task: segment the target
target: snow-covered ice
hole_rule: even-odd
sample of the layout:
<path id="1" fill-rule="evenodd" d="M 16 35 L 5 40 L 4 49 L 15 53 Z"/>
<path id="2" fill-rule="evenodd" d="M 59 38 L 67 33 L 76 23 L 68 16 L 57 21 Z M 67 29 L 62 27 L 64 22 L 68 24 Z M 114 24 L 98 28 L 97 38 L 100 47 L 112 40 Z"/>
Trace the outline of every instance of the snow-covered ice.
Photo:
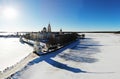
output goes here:
<path id="1" fill-rule="evenodd" d="M 119 79 L 120 77 L 120 61 L 119 63 L 120 57 L 120 35 L 116 34 L 104 33 L 86 33 L 86 39 L 82 39 L 77 42 L 76 46 L 63 50 L 53 53 L 47 55 L 41 56 L 32 61 L 27 64 L 27 66 L 13 76 L 11 77 L 14 79 Z"/>
<path id="2" fill-rule="evenodd" d="M 32 52 L 33 48 L 26 44 L 22 44 L 19 42 L 19 38 L 0 38 L 0 71 L 2 71 L 8 67 L 10 67 L 14 65 L 19 62 L 29 54 Z"/>

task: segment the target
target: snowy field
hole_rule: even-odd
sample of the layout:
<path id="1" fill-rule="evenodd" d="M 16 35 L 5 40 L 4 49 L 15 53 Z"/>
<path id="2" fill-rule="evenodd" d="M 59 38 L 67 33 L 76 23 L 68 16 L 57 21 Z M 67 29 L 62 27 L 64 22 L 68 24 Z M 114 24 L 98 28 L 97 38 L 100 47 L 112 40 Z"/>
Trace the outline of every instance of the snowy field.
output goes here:
<path id="1" fill-rule="evenodd" d="M 86 39 L 82 39 L 77 42 L 76 46 L 67 49 L 63 51 L 64 50 L 61 50 L 57 52 L 42 56 L 37 58 L 29 63 L 28 64 L 27 66 L 20 71 L 15 74 L 12 78 L 13 79 L 120 79 L 120 61 L 119 63 L 120 57 L 120 35 L 114 34 L 92 33 L 91 34 L 87 33 L 86 35 Z M 17 49 L 15 50 L 19 50 L 21 49 Z"/>
<path id="2" fill-rule="evenodd" d="M 14 66 L 17 62 L 21 62 L 19 61 L 21 60 L 25 57 L 30 53 L 32 52 L 33 48 L 25 44 L 23 44 L 19 42 L 19 38 L 0 38 L 0 71 L 4 71 L 3 70 L 8 68 L 6 67 L 11 67 Z"/>

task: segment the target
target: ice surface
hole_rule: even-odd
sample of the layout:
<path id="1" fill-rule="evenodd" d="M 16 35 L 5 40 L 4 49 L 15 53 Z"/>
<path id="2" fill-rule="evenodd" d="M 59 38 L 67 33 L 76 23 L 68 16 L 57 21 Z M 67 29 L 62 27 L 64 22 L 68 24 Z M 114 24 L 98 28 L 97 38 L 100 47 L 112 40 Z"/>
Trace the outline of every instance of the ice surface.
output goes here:
<path id="1" fill-rule="evenodd" d="M 24 68 L 20 71 L 15 74 L 12 78 L 15 79 L 119 79 L 120 77 L 120 61 L 119 63 L 120 57 L 120 35 L 105 33 L 86 33 L 86 39 L 81 39 L 76 45 L 71 48 L 57 52 L 53 54 L 51 54 L 44 56 L 39 57 L 36 59 L 32 61 Z"/>
<path id="2" fill-rule="evenodd" d="M 21 44 L 19 41 L 19 38 L 0 38 L 0 71 L 2 71 L 8 67 L 10 67 L 14 65 L 25 57 L 30 53 L 32 52 L 33 48 L 25 44 Z"/>

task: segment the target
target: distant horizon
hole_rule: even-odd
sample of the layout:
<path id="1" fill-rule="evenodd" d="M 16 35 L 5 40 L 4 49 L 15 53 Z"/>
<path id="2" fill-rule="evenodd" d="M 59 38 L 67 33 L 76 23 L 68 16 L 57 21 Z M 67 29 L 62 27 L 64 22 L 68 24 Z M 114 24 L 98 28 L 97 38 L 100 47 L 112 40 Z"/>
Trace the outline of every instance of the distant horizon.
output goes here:
<path id="1" fill-rule="evenodd" d="M 111 33 L 109 32 L 113 33 L 116 32 L 120 32 L 120 30 L 115 30 L 117 31 L 113 30 L 109 31 L 111 30 L 105 30 L 99 31 L 101 30 L 96 30 L 92 31 L 94 30 L 82 31 L 64 31 L 63 29 L 63 32 L 75 32 L 88 33 L 95 33 L 93 32 L 97 33 L 96 32 L 100 33 L 104 32 L 102 33 Z M 0 33 L 11 33 L 22 32 L 20 33 L 25 32 L 42 32 L 40 31 L 0 31 Z M 59 32 L 59 30 L 57 31 L 51 31 L 54 32 Z"/>

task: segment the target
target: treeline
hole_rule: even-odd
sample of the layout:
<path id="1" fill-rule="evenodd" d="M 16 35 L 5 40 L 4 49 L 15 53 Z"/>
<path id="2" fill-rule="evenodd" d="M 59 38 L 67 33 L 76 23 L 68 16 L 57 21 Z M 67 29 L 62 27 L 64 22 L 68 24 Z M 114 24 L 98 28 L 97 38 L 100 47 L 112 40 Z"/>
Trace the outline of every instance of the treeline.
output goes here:
<path id="1" fill-rule="evenodd" d="M 28 34 L 24 35 L 22 36 L 27 39 L 31 39 L 29 32 Z"/>
<path id="2" fill-rule="evenodd" d="M 60 35 L 58 41 L 58 42 L 60 45 L 64 45 L 68 43 L 76 40 L 78 35 L 77 33 L 71 33 L 73 34 L 68 34 Z"/>
<path id="3" fill-rule="evenodd" d="M 60 34 L 56 34 L 58 33 L 54 34 L 56 33 L 52 34 L 49 38 L 44 39 L 47 40 L 45 42 L 48 49 L 54 49 L 60 47 L 58 46 L 63 46 L 71 42 L 76 40 L 78 38 L 83 38 L 86 36 L 84 34 L 80 35 L 79 35 L 76 33 L 72 33 Z M 33 36 L 29 35 L 31 34 L 27 34 L 23 36 L 24 38 L 35 41 L 36 40 L 41 41 L 43 41 L 39 39 L 41 38 L 38 39 L 34 37 L 33 39 Z"/>
<path id="4" fill-rule="evenodd" d="M 28 34 L 23 35 L 23 37 L 29 40 L 33 40 L 33 41 L 37 40 L 37 36 L 33 35 L 30 35 L 30 33 L 26 33 Z"/>
<path id="5" fill-rule="evenodd" d="M 69 34 L 57 35 L 54 39 L 54 37 L 49 38 L 47 43 L 47 47 L 50 48 L 56 48 L 58 46 L 62 46 L 67 44 L 71 42 L 76 40 L 78 38 L 78 34 L 76 33 L 73 33 Z"/>

